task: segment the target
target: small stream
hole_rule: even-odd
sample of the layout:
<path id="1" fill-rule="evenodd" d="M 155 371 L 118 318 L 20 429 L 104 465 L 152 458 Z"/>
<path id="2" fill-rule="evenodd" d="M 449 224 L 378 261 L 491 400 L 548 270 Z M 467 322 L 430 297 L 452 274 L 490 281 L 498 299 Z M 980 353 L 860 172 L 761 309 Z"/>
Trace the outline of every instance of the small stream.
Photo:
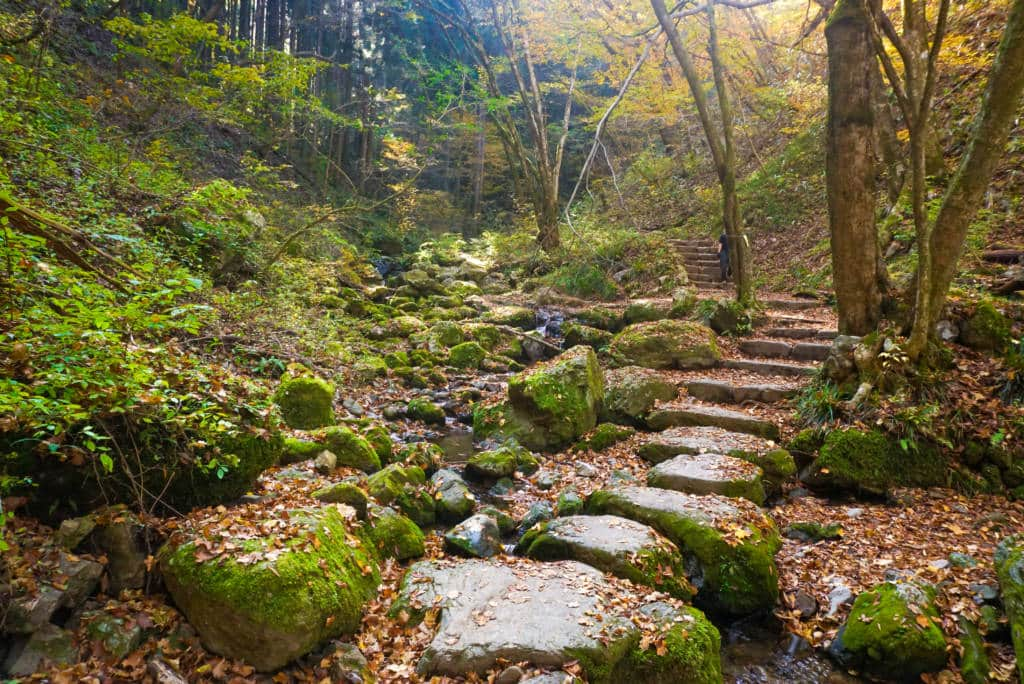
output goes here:
<path id="1" fill-rule="evenodd" d="M 835 665 L 824 653 L 814 650 L 805 640 L 786 632 L 777 620 L 770 618 L 756 620 L 746 619 L 719 626 L 722 638 L 721 653 L 724 681 L 736 684 L 853 684 L 866 681 L 849 675 Z M 455 425 L 450 431 L 433 441 L 445 451 L 445 462 L 457 467 L 482 448 L 474 443 L 472 431 Z M 468 485 L 481 502 L 493 503 L 493 498 L 481 484 L 466 479 Z M 515 545 L 507 545 L 506 552 L 512 553 Z"/>

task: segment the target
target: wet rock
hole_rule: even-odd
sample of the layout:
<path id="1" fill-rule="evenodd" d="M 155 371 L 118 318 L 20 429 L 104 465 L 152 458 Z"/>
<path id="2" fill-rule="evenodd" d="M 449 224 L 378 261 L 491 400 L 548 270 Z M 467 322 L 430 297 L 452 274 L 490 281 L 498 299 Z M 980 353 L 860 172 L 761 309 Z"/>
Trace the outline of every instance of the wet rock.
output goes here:
<path id="1" fill-rule="evenodd" d="M 468 517 L 472 512 L 476 504 L 475 498 L 464 481 L 455 471 L 447 469 L 441 469 L 430 479 L 435 492 L 437 516 L 445 522 L 458 522 Z"/>
<path id="2" fill-rule="evenodd" d="M 377 680 L 376 676 L 359 648 L 353 644 L 347 643 L 339 643 L 330 657 L 331 661 L 329 672 L 331 682 L 347 684 L 373 684 Z"/>
<path id="3" fill-rule="evenodd" d="M 889 679 L 906 680 L 917 680 L 921 674 L 941 670 L 946 664 L 946 640 L 938 624 L 939 614 L 935 604 L 935 590 L 932 586 L 910 582 L 887 582 L 857 596 L 845 626 L 842 640 L 843 646 L 852 659 L 873 675 Z"/>
<path id="4" fill-rule="evenodd" d="M 683 600 L 690 600 L 696 592 L 687 580 L 686 562 L 676 547 L 652 528 L 628 519 L 607 515 L 590 516 L 574 515 L 548 521 L 528 530 L 517 547 L 517 552 L 539 560 L 575 560 L 635 583 L 652 587 Z"/>
<path id="5" fill-rule="evenodd" d="M 487 515 L 493 519 L 497 525 L 501 535 L 506 535 L 510 534 L 515 530 L 516 526 L 515 520 L 509 515 L 503 511 L 493 506 L 487 506 L 480 509 L 479 514 Z"/>
<path id="6" fill-rule="evenodd" d="M 32 634 L 47 625 L 56 612 L 63 604 L 65 600 L 64 592 L 49 585 L 39 585 L 38 590 L 31 595 L 13 598 L 7 606 L 3 627 L 5 632 L 12 634 Z"/>
<path id="7" fill-rule="evenodd" d="M 351 532 L 336 508 L 330 506 L 289 511 L 289 526 L 306 528 L 308 536 L 317 538 L 317 554 L 307 552 L 304 544 L 287 544 L 279 550 L 274 543 L 278 535 L 248 537 L 234 554 L 262 554 L 261 563 L 243 562 L 232 554 L 203 561 L 197 558 L 197 543 L 204 540 L 182 531 L 159 552 L 160 568 L 173 601 L 199 633 L 207 650 L 246 661 L 261 671 L 276 670 L 335 636 L 353 633 L 359 628 L 365 603 L 375 597 L 380 578 L 375 552 Z"/>
<path id="8" fill-rule="evenodd" d="M 631 325 L 615 336 L 609 348 L 609 352 L 619 366 L 638 366 L 655 369 L 677 368 L 682 370 L 713 367 L 721 357 L 713 331 L 705 326 L 690 321 L 663 320 L 654 322 Z"/>
<path id="9" fill-rule="evenodd" d="M 664 630 L 665 656 L 658 656 L 639 647 L 637 629 L 622 609 L 602 598 L 613 589 L 600 572 L 580 563 L 565 561 L 542 564 L 522 562 L 512 565 L 473 559 L 454 565 L 431 562 L 419 562 L 408 571 L 393 609 L 421 619 L 427 607 L 439 607 L 442 613 L 433 638 L 417 668 L 421 676 L 441 675 L 460 676 L 486 672 L 501 660 L 555 669 L 575 661 L 592 681 L 652 684 L 663 682 L 686 682 L 694 684 L 721 682 L 718 633 L 700 612 L 691 608 L 671 609 L 660 617 L 650 617 Z"/>
<path id="10" fill-rule="evenodd" d="M 664 379 L 662 375 L 651 369 L 632 366 L 605 371 L 605 392 L 602 414 L 610 420 L 630 424 L 639 422 L 653 409 L 658 401 L 669 401 L 678 397 L 678 385 Z"/>
<path id="11" fill-rule="evenodd" d="M 582 512 L 584 507 L 584 501 L 575 491 L 570 490 L 560 493 L 556 503 L 555 512 L 555 516 L 569 516 L 576 515 Z"/>
<path id="12" fill-rule="evenodd" d="M 834 580 L 832 588 L 829 592 L 828 596 L 829 606 L 827 616 L 832 616 L 836 614 L 842 606 L 849 604 L 854 600 L 854 595 L 851 589 L 845 584 Z"/>
<path id="13" fill-rule="evenodd" d="M 23 645 L 19 644 L 12 650 L 4 664 L 4 669 L 11 677 L 25 677 L 45 669 L 47 665 L 66 667 L 78 661 L 78 652 L 71 633 L 51 624 L 45 624 L 35 631 Z"/>
<path id="14" fill-rule="evenodd" d="M 96 516 L 97 527 L 91 537 L 92 542 L 109 559 L 106 568 L 109 582 L 108 593 L 116 595 L 125 589 L 139 589 L 144 587 L 147 573 L 146 560 L 148 553 L 144 542 L 147 532 L 146 528 L 136 516 L 123 507 L 113 507 L 102 512 Z"/>
<path id="15" fill-rule="evenodd" d="M 587 501 L 587 512 L 591 514 L 608 514 L 628 518 L 652 527 L 672 541 L 681 551 L 695 559 L 689 580 L 697 589 L 697 603 L 724 614 L 737 616 L 770 610 L 774 606 L 778 593 L 778 574 L 773 557 L 782 544 L 773 524 L 754 504 L 743 499 L 730 499 L 714 494 L 698 496 L 658 488 L 628 486 L 596 491 Z"/>
<path id="16" fill-rule="evenodd" d="M 554 516 L 553 510 L 551 504 L 544 501 L 540 501 L 531 505 L 519 524 L 519 528 L 522 532 L 528 530 L 538 523 L 549 520 Z"/>
<path id="17" fill-rule="evenodd" d="M 760 505 L 764 503 L 765 492 L 762 480 L 763 473 L 759 467 L 743 460 L 719 454 L 702 453 L 698 454 L 682 454 L 657 465 L 648 472 L 648 486 L 696 494 L 718 494 L 729 497 L 741 497 Z"/>
<path id="18" fill-rule="evenodd" d="M 450 530 L 445 536 L 445 546 L 451 551 L 460 555 L 481 558 L 485 558 L 496 555 L 502 551 L 501 538 L 500 532 L 494 519 L 488 515 L 478 514 L 463 521 Z"/>

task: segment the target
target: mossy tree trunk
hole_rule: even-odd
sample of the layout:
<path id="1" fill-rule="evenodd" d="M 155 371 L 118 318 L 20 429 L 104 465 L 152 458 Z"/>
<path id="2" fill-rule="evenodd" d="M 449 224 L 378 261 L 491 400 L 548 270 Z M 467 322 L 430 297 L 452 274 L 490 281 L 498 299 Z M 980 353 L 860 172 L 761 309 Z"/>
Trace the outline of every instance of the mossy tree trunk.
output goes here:
<path id="1" fill-rule="evenodd" d="M 878 248 L 875 219 L 874 117 L 872 91 L 872 72 L 875 67 L 869 14 L 864 0 L 840 0 L 825 30 L 828 48 L 829 100 L 826 159 L 826 171 L 834 280 L 839 318 L 839 331 L 844 334 L 865 335 L 876 328 L 881 316 L 881 295 L 877 276 Z"/>
<path id="2" fill-rule="evenodd" d="M 709 26 L 709 41 L 708 48 L 720 110 L 721 131 L 716 127 L 704 89 L 704 83 L 684 45 L 674 19 L 669 13 L 663 0 L 651 0 L 651 5 L 679 63 L 690 89 L 721 186 L 722 196 L 723 226 L 729 243 L 738 301 L 746 305 L 753 303 L 754 297 L 749 245 L 742 230 L 738 197 L 736 190 L 736 157 L 733 132 L 734 127 L 732 107 L 719 48 L 714 2 L 708 1 L 706 10 Z"/>

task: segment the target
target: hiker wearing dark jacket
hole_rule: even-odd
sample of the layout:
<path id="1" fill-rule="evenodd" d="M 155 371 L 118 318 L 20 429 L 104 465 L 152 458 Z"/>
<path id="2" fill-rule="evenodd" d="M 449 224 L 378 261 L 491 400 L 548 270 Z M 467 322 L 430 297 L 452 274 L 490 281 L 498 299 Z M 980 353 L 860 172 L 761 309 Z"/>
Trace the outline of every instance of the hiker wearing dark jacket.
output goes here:
<path id="1" fill-rule="evenodd" d="M 717 247 L 720 269 L 720 280 L 725 281 L 729 278 L 730 264 L 728 238 L 724 232 L 719 238 Z"/>

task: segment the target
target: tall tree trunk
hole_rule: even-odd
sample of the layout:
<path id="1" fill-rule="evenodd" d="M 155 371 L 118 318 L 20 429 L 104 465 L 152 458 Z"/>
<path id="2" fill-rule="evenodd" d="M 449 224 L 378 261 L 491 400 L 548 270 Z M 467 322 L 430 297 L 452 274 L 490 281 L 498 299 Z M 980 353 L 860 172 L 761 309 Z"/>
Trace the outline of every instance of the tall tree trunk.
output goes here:
<path id="1" fill-rule="evenodd" d="M 890 206 L 895 206 L 902 191 L 904 175 L 901 165 L 902 154 L 896 131 L 896 125 L 881 74 L 873 60 L 870 67 L 874 120 L 874 140 L 876 156 L 880 166 L 879 175 L 884 179 L 887 200 Z"/>
<path id="2" fill-rule="evenodd" d="M 926 72 L 929 49 L 928 34 L 928 22 L 926 12 L 926 0 L 903 0 L 903 30 L 904 40 L 909 49 L 907 53 L 915 63 L 907 68 L 912 68 L 914 73 L 919 75 L 916 85 L 911 85 L 908 89 L 914 90 L 910 95 L 918 104 L 923 94 L 924 75 Z M 928 122 L 921 134 L 925 164 L 924 169 L 928 176 L 940 176 L 944 174 L 945 167 L 941 142 L 932 124 Z"/>
<path id="3" fill-rule="evenodd" d="M 929 291 L 929 320 L 919 323 L 932 332 L 941 312 L 960 257 L 969 226 L 979 208 L 996 166 L 1002 155 L 1016 116 L 1024 88 L 1024 0 L 1014 0 L 969 144 L 968 149 L 946 193 L 931 234 L 933 269 Z"/>
<path id="4" fill-rule="evenodd" d="M 865 335 L 876 328 L 881 315 L 881 296 L 876 275 L 878 247 L 875 219 L 876 200 L 873 146 L 874 111 L 872 93 L 873 72 L 877 72 L 871 33 L 871 24 L 865 0 L 838 0 L 825 30 L 828 52 L 828 79 L 829 91 L 826 159 L 826 174 L 834 286 L 836 292 L 840 334 Z"/>

